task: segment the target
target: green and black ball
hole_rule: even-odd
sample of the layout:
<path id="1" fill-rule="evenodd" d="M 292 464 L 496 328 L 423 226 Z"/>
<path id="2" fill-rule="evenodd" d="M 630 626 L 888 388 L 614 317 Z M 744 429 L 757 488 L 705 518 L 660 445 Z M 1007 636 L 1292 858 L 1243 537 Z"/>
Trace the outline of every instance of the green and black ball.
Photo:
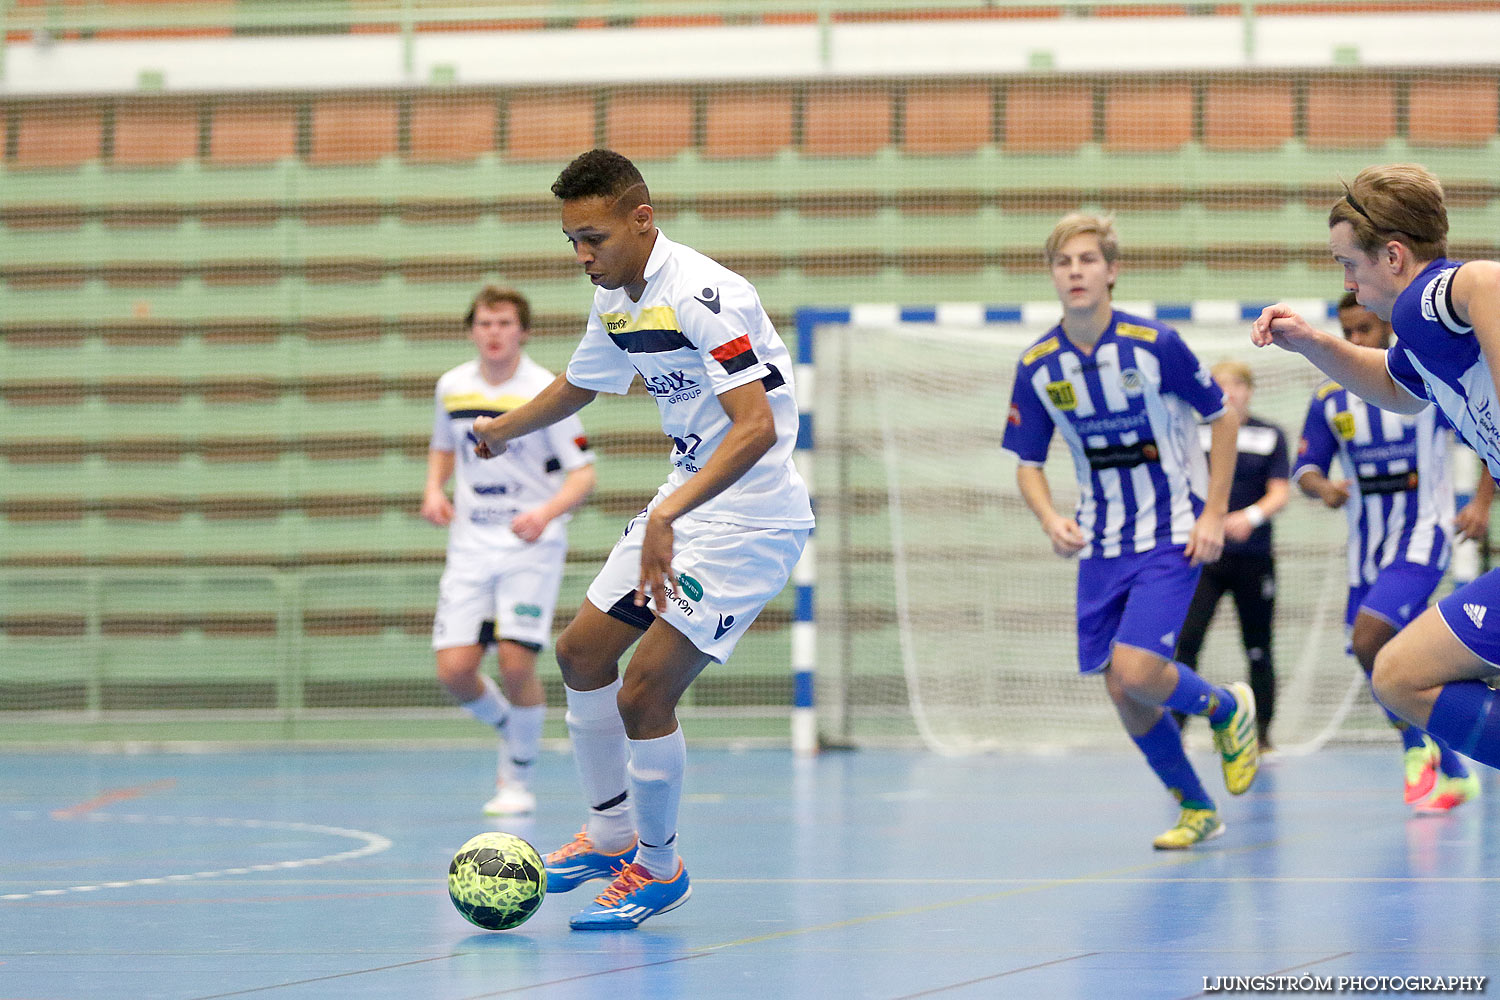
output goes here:
<path id="1" fill-rule="evenodd" d="M 520 837 L 501 832 L 486 832 L 473 837 L 460 848 L 450 864 L 448 878 L 450 896 L 459 913 L 474 925 L 491 930 L 511 929 L 525 922 L 539 907 L 546 893 L 546 875 L 542 858 L 533 846 Z"/>

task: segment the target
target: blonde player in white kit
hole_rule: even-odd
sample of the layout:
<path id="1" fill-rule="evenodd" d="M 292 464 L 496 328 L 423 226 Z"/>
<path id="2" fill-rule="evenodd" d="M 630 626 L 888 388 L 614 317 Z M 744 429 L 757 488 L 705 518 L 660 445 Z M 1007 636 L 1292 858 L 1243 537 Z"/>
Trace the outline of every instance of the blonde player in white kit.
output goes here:
<path id="1" fill-rule="evenodd" d="M 508 441 L 567 417 L 604 392 L 624 394 L 638 375 L 658 405 L 662 426 L 672 443 L 670 476 L 649 505 L 628 526 L 555 648 L 566 686 L 568 721 L 576 762 L 590 809 L 584 829 L 568 845 L 547 855 L 548 893 L 566 892 L 593 878 L 612 878 L 609 887 L 569 921 L 574 930 L 627 929 L 687 901 L 688 875 L 676 851 L 677 820 L 686 756 L 675 708 L 686 688 L 711 660 L 723 663 L 760 609 L 784 587 L 814 524 L 807 491 L 792 462 L 798 423 L 790 356 L 748 281 L 695 251 L 667 239 L 656 227 L 647 185 L 631 161 L 609 150 L 592 150 L 567 165 L 554 184 L 565 234 L 596 290 L 585 334 L 564 374 L 526 406 L 475 425 L 480 455 L 502 452 Z M 622 679 L 618 660 L 638 639 L 639 644 Z"/>
<path id="2" fill-rule="evenodd" d="M 438 678 L 463 709 L 498 732 L 500 745 L 495 794 L 483 807 L 490 816 L 533 813 L 536 802 L 529 775 L 539 749 L 545 713 L 543 689 L 537 675 L 537 654 L 548 640 L 567 549 L 566 522 L 595 486 L 593 462 L 580 422 L 574 417 L 513 442 L 503 461 L 485 462 L 473 455 L 471 425 L 476 418 L 502 414 L 523 404 L 552 382 L 553 376 L 522 352 L 531 321 L 529 302 L 518 292 L 487 285 L 472 302 L 464 321 L 479 356 L 446 372 L 436 383 L 434 420 L 421 515 L 450 532 L 433 632 Z M 480 671 L 481 661 L 488 646 L 497 650 L 500 685 Z M 454 500 L 450 502 L 443 487 L 454 479 Z"/>

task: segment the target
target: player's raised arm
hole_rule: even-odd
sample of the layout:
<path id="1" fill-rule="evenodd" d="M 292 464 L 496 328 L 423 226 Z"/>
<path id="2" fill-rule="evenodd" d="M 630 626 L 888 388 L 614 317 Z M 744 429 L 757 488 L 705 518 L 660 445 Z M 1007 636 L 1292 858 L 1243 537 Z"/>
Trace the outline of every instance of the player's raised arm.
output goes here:
<path id="1" fill-rule="evenodd" d="M 472 426 L 476 438 L 475 453 L 482 458 L 490 458 L 503 453 L 507 441 L 551 425 L 577 412 L 593 400 L 597 394 L 593 391 L 581 388 L 569 382 L 565 375 L 558 375 L 550 385 L 535 397 L 519 407 L 496 417 L 477 417 Z"/>
<path id="2" fill-rule="evenodd" d="M 1361 347 L 1314 327 L 1287 304 L 1277 303 L 1265 308 L 1252 325 L 1251 340 L 1258 347 L 1275 345 L 1304 356 L 1319 369 L 1369 403 L 1393 412 L 1410 414 L 1419 412 L 1429 404 L 1427 400 L 1413 395 L 1394 380 L 1386 366 L 1385 352 L 1378 349 Z"/>

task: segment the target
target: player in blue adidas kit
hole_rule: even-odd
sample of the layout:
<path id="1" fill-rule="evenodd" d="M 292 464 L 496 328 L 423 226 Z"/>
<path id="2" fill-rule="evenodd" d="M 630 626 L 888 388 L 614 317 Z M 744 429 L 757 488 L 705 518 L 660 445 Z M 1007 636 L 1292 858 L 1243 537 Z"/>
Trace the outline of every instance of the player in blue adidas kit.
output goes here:
<path id="1" fill-rule="evenodd" d="M 1350 650 L 1368 677 L 1380 649 L 1426 607 L 1449 565 L 1455 500 L 1447 464 L 1452 434 L 1436 409 L 1430 406 L 1413 415 L 1380 410 L 1331 380 L 1315 390 L 1301 435 L 1295 480 L 1304 493 L 1348 515 L 1348 594 L 1345 623 L 1349 630 Z M 1404 743 L 1404 801 L 1423 811 L 1446 811 L 1474 796 L 1479 784 L 1457 753 L 1385 709 Z M 1391 326 L 1346 294 L 1338 309 L 1343 335 L 1354 344 L 1381 349 L 1389 348 Z M 1342 469 L 1342 480 L 1328 478 L 1335 458 Z"/>
<path id="2" fill-rule="evenodd" d="M 1118 269 L 1118 242 L 1110 220 L 1075 213 L 1061 219 L 1046 242 L 1045 254 L 1063 310 L 1063 320 L 1024 352 L 1018 365 L 1003 447 L 1018 456 L 1017 485 L 1059 556 L 1081 556 L 1077 586 L 1079 671 L 1102 676 L 1124 726 L 1162 782 L 1182 804 L 1178 822 L 1152 842 L 1157 849 L 1183 849 L 1223 833 L 1224 825 L 1184 752 L 1179 729 L 1167 709 L 1209 717 L 1231 794 L 1247 791 L 1259 767 L 1254 697 L 1243 682 L 1220 688 L 1173 662 L 1178 636 L 1202 566 L 1221 555 L 1238 422 L 1219 388 L 1172 328 L 1114 310 L 1111 296 Z M 1043 467 L 1054 432 L 1060 433 L 1071 452 L 1081 496 L 1073 518 L 1056 511 Z M 1213 424 L 1208 489 L 1197 429 L 1199 415 Z"/>
<path id="3" fill-rule="evenodd" d="M 1313 327 L 1285 303 L 1267 307 L 1253 325 L 1251 339 L 1258 347 L 1274 344 L 1303 355 L 1331 378 L 1372 405 L 1398 413 L 1415 413 L 1434 403 L 1461 439 L 1482 457 L 1492 478 L 1500 474 L 1500 367 L 1500 263 L 1489 261 L 1456 262 L 1446 258 L 1448 223 L 1443 187 L 1423 166 L 1398 164 L 1366 168 L 1351 182 L 1329 213 L 1329 244 L 1333 257 L 1344 269 L 1345 286 L 1363 306 L 1391 322 L 1397 342 L 1387 350 L 1357 345 Z M 1375 695 L 1386 708 L 1464 755 L 1494 767 L 1500 766 L 1500 694 L 1484 683 L 1500 671 L 1500 569 L 1455 590 L 1396 634 L 1376 655 L 1372 679 Z"/>

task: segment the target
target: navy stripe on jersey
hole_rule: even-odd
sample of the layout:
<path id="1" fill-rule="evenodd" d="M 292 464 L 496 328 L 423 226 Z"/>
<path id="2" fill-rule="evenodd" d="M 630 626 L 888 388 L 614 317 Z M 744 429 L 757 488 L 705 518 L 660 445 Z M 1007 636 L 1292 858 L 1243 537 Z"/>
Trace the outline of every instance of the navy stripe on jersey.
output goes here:
<path id="1" fill-rule="evenodd" d="M 450 418 L 457 419 L 470 419 L 481 416 L 494 417 L 502 415 L 509 411 L 492 408 L 475 408 L 473 409 L 462 409 L 449 411 Z"/>
<path id="2" fill-rule="evenodd" d="M 623 350 L 630 354 L 647 353 L 663 353 L 681 349 L 693 349 L 693 345 L 680 330 L 644 329 L 609 334 L 612 341 Z"/>

